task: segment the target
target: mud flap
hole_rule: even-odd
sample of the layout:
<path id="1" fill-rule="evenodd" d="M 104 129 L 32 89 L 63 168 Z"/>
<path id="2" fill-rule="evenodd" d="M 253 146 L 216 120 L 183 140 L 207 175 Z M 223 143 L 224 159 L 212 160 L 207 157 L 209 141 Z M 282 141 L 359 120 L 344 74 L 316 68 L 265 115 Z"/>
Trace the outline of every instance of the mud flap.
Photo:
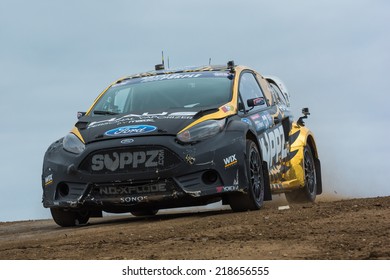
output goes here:
<path id="1" fill-rule="evenodd" d="M 317 181 L 317 193 L 315 194 L 319 195 L 322 194 L 322 184 L 321 171 L 321 167 L 320 160 L 318 158 L 314 158 L 315 166 Z"/>
<path id="2" fill-rule="evenodd" d="M 264 201 L 268 201 L 272 200 L 272 197 L 270 185 L 269 175 L 267 163 L 263 161 L 262 163 L 262 167 L 264 182 Z"/>

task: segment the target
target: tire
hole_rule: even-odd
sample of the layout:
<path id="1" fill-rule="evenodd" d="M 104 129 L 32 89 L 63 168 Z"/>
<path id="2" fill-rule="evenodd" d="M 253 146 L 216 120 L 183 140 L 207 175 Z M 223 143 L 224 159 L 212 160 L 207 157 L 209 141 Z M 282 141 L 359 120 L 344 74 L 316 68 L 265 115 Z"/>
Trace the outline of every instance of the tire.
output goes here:
<path id="1" fill-rule="evenodd" d="M 158 212 L 158 210 L 146 209 L 148 210 L 142 210 L 129 212 L 134 216 L 138 217 L 149 216 L 153 216 L 157 214 Z"/>
<path id="2" fill-rule="evenodd" d="M 247 194 L 240 193 L 236 194 L 232 194 L 229 198 L 229 203 L 233 211 L 238 211 L 257 210 L 261 208 L 263 204 L 264 200 L 265 181 L 263 173 L 261 156 L 257 147 L 255 143 L 251 140 L 246 139 L 246 170 L 248 182 Z"/>
<path id="3" fill-rule="evenodd" d="M 65 227 L 69 227 L 78 225 L 82 225 L 87 223 L 90 217 L 89 212 L 87 211 L 73 211 L 56 208 L 51 208 L 50 210 L 54 221 L 60 226 Z"/>
<path id="4" fill-rule="evenodd" d="M 286 192 L 285 195 L 288 202 L 293 203 L 301 203 L 314 202 L 316 198 L 317 190 L 317 174 L 315 166 L 314 158 L 310 147 L 305 146 L 304 151 L 304 169 L 305 183 L 304 187 L 290 192 Z"/>

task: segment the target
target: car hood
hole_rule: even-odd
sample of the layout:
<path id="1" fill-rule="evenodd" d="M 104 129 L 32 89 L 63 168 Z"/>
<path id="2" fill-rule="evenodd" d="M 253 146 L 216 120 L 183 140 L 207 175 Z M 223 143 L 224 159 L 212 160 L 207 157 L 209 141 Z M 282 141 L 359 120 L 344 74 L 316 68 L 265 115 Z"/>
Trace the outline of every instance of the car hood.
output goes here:
<path id="1" fill-rule="evenodd" d="M 134 114 L 127 114 L 104 116 L 85 116 L 79 119 L 75 126 L 77 127 L 86 144 L 87 143 L 108 139 L 117 138 L 158 135 L 175 135 L 184 128 L 193 122 L 199 114 L 199 112 L 188 111 L 184 112 L 165 112 L 154 114 L 145 113 L 140 115 Z"/>

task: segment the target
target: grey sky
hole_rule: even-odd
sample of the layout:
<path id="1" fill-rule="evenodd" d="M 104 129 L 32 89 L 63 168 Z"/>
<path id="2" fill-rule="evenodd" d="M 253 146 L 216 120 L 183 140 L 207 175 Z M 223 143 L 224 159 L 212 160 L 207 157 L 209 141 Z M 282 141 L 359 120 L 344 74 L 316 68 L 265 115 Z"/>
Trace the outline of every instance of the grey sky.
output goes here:
<path id="1" fill-rule="evenodd" d="M 112 81 L 122 76 L 152 69 L 161 60 L 161 49 L 169 58 L 171 67 L 207 64 L 211 57 L 213 63 L 221 64 L 233 59 L 239 64 L 251 66 L 264 74 L 276 75 L 284 80 L 291 93 L 294 112 L 298 118 L 301 107 L 309 107 L 312 113 L 307 123 L 316 135 L 323 167 L 325 192 L 352 197 L 390 195 L 388 149 L 389 128 L 390 48 L 390 2 L 377 0 L 345 1 L 328 0 L 312 1 L 235 1 L 219 0 L 177 1 L 167 0 L 131 1 L 127 0 L 99 1 L 0 0 L 0 88 L 2 121 L 0 133 L 1 171 L 0 221 L 50 218 L 49 211 L 41 206 L 41 169 L 44 152 L 51 143 L 66 134 L 76 121 L 76 112 L 86 110 L 98 94 Z"/>

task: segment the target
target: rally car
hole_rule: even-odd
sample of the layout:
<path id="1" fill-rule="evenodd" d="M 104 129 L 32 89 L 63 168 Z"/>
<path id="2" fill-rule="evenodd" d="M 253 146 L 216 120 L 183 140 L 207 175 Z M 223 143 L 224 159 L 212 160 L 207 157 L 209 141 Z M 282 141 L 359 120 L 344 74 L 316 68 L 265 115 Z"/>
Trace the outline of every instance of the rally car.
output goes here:
<path id="1" fill-rule="evenodd" d="M 53 219 L 59 226 L 71 226 L 87 223 L 90 217 L 102 217 L 102 212 L 117 213 L 129 212 L 136 216 L 155 215 L 159 209 L 204 205 L 222 200 L 223 204 L 229 204 L 234 211 L 256 210 L 261 208 L 265 200 L 272 200 L 272 194 L 284 193 L 289 202 L 312 202 L 322 191 L 320 162 L 314 137 L 303 121 L 309 113 L 307 108 L 303 110 L 303 116 L 294 123 L 290 108 L 290 96 L 282 81 L 275 77 L 261 75 L 248 67 L 238 66 L 231 61 L 224 66 L 210 66 L 186 68 L 178 70 L 166 69 L 160 65 L 153 71 L 124 77 L 111 84 L 97 98 L 87 112 L 79 112 L 78 120 L 71 132 L 51 145 L 44 156 L 42 182 L 44 207 L 50 208 Z"/>

